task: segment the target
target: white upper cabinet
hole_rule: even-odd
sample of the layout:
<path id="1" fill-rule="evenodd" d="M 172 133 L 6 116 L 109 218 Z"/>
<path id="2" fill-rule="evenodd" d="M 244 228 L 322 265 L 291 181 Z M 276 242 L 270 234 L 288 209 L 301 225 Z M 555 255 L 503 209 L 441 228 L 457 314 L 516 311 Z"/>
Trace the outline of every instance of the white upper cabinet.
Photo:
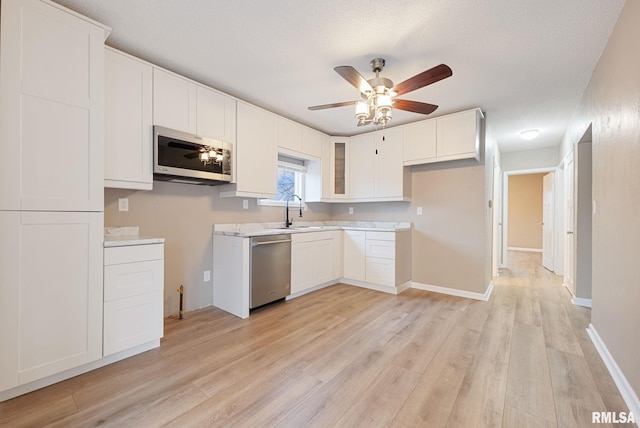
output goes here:
<path id="1" fill-rule="evenodd" d="M 158 68 L 154 68 L 153 73 L 154 78 L 153 87 L 153 124 L 189 133 L 196 134 L 196 107 L 197 103 L 196 84 L 190 81 Z"/>
<path id="2" fill-rule="evenodd" d="M 404 161 L 406 165 L 424 163 L 432 161 L 436 158 L 436 149 L 437 127 L 436 120 L 424 120 L 419 122 L 414 123 L 404 126 Z"/>
<path id="3" fill-rule="evenodd" d="M 411 183 L 409 171 L 403 167 L 403 130 L 401 126 L 356 136 L 349 139 L 349 200 L 409 200 L 411 194 L 410 187 Z"/>
<path id="4" fill-rule="evenodd" d="M 236 139 L 236 101 L 232 98 L 210 89 L 199 85 L 196 87 L 197 101 L 197 109 L 196 134 L 199 135 L 231 143 L 235 143 Z"/>
<path id="5" fill-rule="evenodd" d="M 322 199 L 327 201 L 338 200 L 346 200 L 348 196 L 349 178 L 347 174 L 349 158 L 349 138 L 345 137 L 329 137 L 322 140 Z"/>
<path id="6" fill-rule="evenodd" d="M 437 118 L 437 157 L 445 159 L 474 158 L 479 159 L 479 141 L 481 112 L 477 109 L 475 109 Z"/>
<path id="7" fill-rule="evenodd" d="M 144 190 L 151 190 L 153 182 L 152 160 L 153 156 L 152 135 L 152 66 L 142 61 L 128 55 L 107 47 L 105 53 L 105 172 L 104 187 Z"/>
<path id="8" fill-rule="evenodd" d="M 33 0 L 8 0 L 2 2 L 2 32 L 0 51 L 0 162 L 0 210 L 95 211 L 103 210 L 104 144 L 104 48 L 105 28 L 91 21 L 80 18 L 55 5 Z"/>
<path id="9" fill-rule="evenodd" d="M 328 136 L 319 132 L 282 117 L 278 117 L 277 130 L 277 142 L 279 150 L 283 153 L 307 159 L 320 159 L 322 156 L 322 146 L 323 138 Z"/>
<path id="10" fill-rule="evenodd" d="M 325 135 L 315 130 L 304 127 L 302 131 L 302 152 L 307 155 L 313 157 L 322 158 L 322 145 Z"/>
<path id="11" fill-rule="evenodd" d="M 158 68 L 154 68 L 153 95 L 153 123 L 164 127 L 235 144 L 236 136 L 236 100 L 209 88 L 199 85 L 192 81 L 169 72 Z"/>
<path id="12" fill-rule="evenodd" d="M 480 140 L 482 113 L 479 108 L 465 111 L 409 124 L 404 127 L 404 165 L 414 165 L 428 163 L 471 158 L 480 159 Z"/>
<path id="13" fill-rule="evenodd" d="M 277 146 L 276 142 L 277 130 L 277 116 L 266 111 L 242 102 L 237 102 L 237 130 L 235 150 L 235 183 L 220 186 L 220 197 L 245 197 L 268 198 L 275 196 L 277 192 Z"/>
<path id="14" fill-rule="evenodd" d="M 376 176 L 375 165 L 376 161 L 375 136 L 373 132 L 352 137 L 349 140 L 349 176 L 350 192 L 349 197 L 352 199 L 365 199 L 375 197 L 375 180 Z"/>
<path id="15" fill-rule="evenodd" d="M 279 148 L 290 150 L 302 153 L 302 135 L 303 127 L 296 123 L 281 117 L 277 117 L 277 143 Z"/>
<path id="16" fill-rule="evenodd" d="M 403 167 L 403 129 L 399 127 L 395 127 L 374 132 L 375 138 L 375 197 L 380 198 L 391 198 L 408 199 L 411 195 L 410 187 L 411 183 L 410 171 Z"/>

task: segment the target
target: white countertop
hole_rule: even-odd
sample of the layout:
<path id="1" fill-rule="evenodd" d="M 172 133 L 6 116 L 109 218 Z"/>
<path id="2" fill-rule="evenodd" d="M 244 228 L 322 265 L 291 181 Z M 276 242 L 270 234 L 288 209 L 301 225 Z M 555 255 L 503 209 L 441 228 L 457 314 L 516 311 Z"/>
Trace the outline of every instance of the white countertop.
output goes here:
<path id="1" fill-rule="evenodd" d="M 329 230 L 352 230 L 385 231 L 393 232 L 407 230 L 411 230 L 411 222 L 374 222 L 352 221 L 327 221 L 325 222 L 296 222 L 288 228 L 284 227 L 283 222 L 267 223 L 220 224 L 213 224 L 213 233 L 217 235 L 222 235 L 244 237 L 279 234 L 289 234 L 296 233 L 315 232 Z"/>
<path id="2" fill-rule="evenodd" d="M 139 234 L 139 227 L 104 227 L 104 248 L 113 247 L 155 244 L 160 244 L 166 242 L 164 238 L 144 236 Z"/>

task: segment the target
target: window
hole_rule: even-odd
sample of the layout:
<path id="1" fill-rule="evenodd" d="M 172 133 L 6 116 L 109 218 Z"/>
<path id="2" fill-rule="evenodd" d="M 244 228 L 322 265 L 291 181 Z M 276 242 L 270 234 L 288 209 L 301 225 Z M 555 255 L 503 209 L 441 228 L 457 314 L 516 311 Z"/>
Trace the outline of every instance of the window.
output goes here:
<path id="1" fill-rule="evenodd" d="M 277 195 L 272 199 L 258 199 L 258 205 L 279 206 L 285 206 L 288 198 L 295 194 L 299 196 L 304 200 L 304 179 L 306 170 L 304 165 L 281 160 L 278 162 L 277 183 Z"/>

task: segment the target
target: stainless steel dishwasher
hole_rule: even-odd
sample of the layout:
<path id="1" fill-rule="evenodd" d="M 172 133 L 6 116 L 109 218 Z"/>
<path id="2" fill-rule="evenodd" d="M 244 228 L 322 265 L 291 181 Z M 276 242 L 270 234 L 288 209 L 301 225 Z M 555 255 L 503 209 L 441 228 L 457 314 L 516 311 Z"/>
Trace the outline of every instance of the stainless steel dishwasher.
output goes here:
<path id="1" fill-rule="evenodd" d="M 251 251 L 250 260 L 251 266 L 250 289 L 250 309 L 255 308 L 285 297 L 290 294 L 291 272 L 291 237 L 288 233 L 283 235 L 274 235 L 256 236 L 251 239 Z"/>

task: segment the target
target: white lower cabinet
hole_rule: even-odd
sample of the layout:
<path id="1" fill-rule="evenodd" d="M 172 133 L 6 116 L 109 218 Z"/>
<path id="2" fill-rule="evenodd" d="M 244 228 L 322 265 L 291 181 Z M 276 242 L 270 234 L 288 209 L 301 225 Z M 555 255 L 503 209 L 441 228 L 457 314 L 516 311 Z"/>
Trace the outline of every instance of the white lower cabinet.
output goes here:
<path id="1" fill-rule="evenodd" d="M 102 273 L 103 213 L 74 212 L 34 212 L 0 211 L 0 296 L 0 323 L 5 327 L 0 330 L 0 392 L 68 370 L 102 358 L 102 339 L 103 283 Z"/>
<path id="2" fill-rule="evenodd" d="M 366 244 L 364 231 L 346 230 L 343 232 L 344 244 L 344 263 L 343 274 L 344 278 L 361 281 L 365 281 L 366 276 L 365 253 Z"/>
<path id="3" fill-rule="evenodd" d="M 163 337 L 164 256 L 164 244 L 148 244 L 106 248 L 104 259 L 104 321 L 103 352 L 105 356 L 137 346 Z"/>
<path id="4" fill-rule="evenodd" d="M 407 284 L 411 277 L 411 231 L 405 231 L 387 232 L 347 230 L 344 233 L 344 277 L 347 281 L 351 280 L 373 285 L 394 288 Z"/>
<path id="5" fill-rule="evenodd" d="M 292 235 L 292 267 L 291 276 L 292 280 L 291 289 L 291 294 L 295 294 L 336 279 L 340 276 L 336 276 L 337 270 L 335 266 L 335 241 L 339 232 L 333 231 L 320 232 L 298 233 Z"/>

